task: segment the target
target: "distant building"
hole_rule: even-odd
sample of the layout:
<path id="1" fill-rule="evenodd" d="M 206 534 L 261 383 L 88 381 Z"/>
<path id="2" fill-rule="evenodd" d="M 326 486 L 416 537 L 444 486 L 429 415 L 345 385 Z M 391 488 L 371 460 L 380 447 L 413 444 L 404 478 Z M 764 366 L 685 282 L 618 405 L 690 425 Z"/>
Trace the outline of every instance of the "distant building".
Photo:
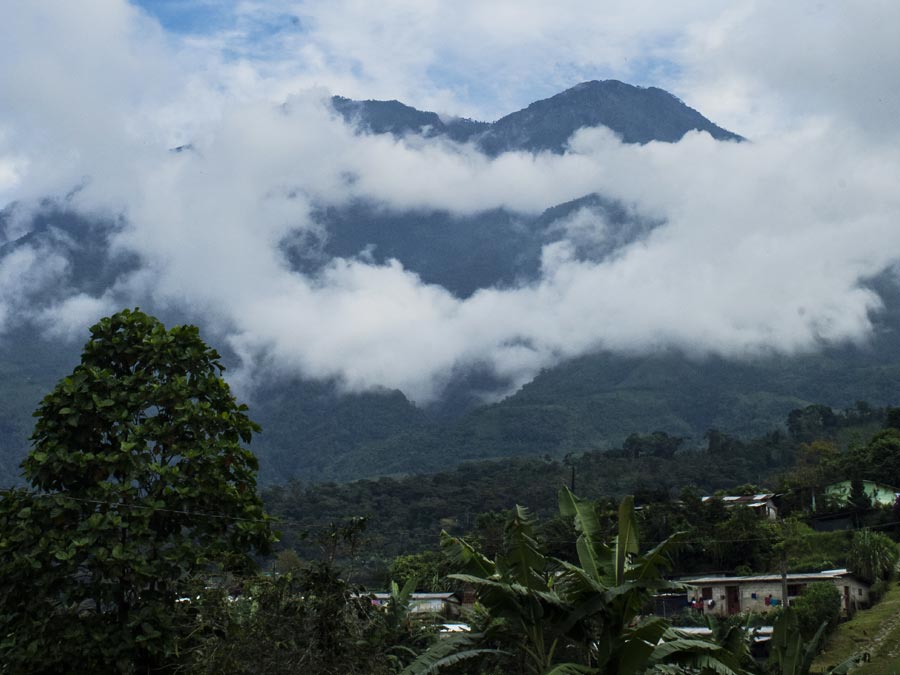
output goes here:
<path id="1" fill-rule="evenodd" d="M 782 604 L 785 600 L 782 596 L 782 576 L 776 574 L 742 576 L 711 576 L 692 578 L 683 578 L 679 580 L 688 586 L 686 603 L 695 598 L 703 603 L 702 612 L 719 616 L 726 616 L 744 612 L 765 612 Z M 788 605 L 802 594 L 808 584 L 823 581 L 832 582 L 841 593 L 842 611 L 846 614 L 869 605 L 869 585 L 855 577 L 847 569 L 837 569 L 813 573 L 796 573 L 787 575 L 787 599 Z"/>
<path id="2" fill-rule="evenodd" d="M 773 493 L 764 493 L 753 495 L 740 495 L 706 496 L 702 497 L 702 502 L 706 504 L 713 500 L 719 500 L 728 508 L 739 506 L 743 506 L 757 511 L 763 516 L 770 520 L 776 520 L 778 517 L 778 509 L 774 501 L 776 495 Z"/>
<path id="3" fill-rule="evenodd" d="M 410 613 L 415 614 L 436 614 L 447 617 L 454 617 L 459 614 L 460 600 L 459 594 L 448 592 L 442 593 L 412 593 L 410 597 Z M 390 593 L 372 593 L 373 604 L 378 605 L 386 604 L 391 598 Z"/>
<path id="4" fill-rule="evenodd" d="M 861 480 L 864 493 L 869 497 L 873 506 L 894 506 L 900 492 L 897 488 L 873 481 Z M 840 506 L 849 505 L 852 489 L 852 480 L 844 480 L 826 486 L 823 490 L 824 498 Z"/>

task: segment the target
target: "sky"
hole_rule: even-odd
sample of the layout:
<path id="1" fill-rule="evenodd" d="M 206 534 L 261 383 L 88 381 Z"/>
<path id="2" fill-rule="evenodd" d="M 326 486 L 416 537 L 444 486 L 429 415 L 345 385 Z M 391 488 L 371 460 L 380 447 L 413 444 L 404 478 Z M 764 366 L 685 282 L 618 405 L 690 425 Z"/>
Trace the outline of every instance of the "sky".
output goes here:
<path id="1" fill-rule="evenodd" d="M 602 349 L 632 353 L 669 348 L 736 358 L 815 351 L 828 344 L 866 344 L 882 301 L 864 281 L 894 266 L 900 256 L 900 143 L 900 43 L 895 39 L 900 3 L 871 0 L 852 3 L 700 0 L 605 2 L 470 1 L 124 0 L 0 0 L 0 206 L 9 210 L 0 245 L 28 233 L 33 212 L 49 199 L 87 217 L 119 223 L 108 235 L 114 251 L 136 255 L 141 263 L 97 293 L 73 291 L 65 236 L 0 257 L 0 337 L 22 321 L 33 321 L 52 337 L 81 341 L 90 322 L 120 307 L 137 304 L 178 308 L 240 355 L 236 378 L 248 384 L 272 372 L 336 380 L 344 389 L 398 388 L 418 402 L 436 401 L 453 375 L 478 365 L 507 383 L 504 394 L 564 359 Z M 287 237 L 316 230 L 313 208 L 364 199 L 392 209 L 442 209 L 465 216 L 500 207 L 526 216 L 596 191 L 664 224 L 602 262 L 579 259 L 566 236 L 544 248 L 540 278 L 509 288 L 486 288 L 465 299 L 420 278 L 400 260 L 377 264 L 363 254 L 332 260 L 314 277 L 291 270 L 279 244 Z M 725 143 L 696 132 L 673 144 L 625 145 L 603 128 L 577 131 L 563 155 L 508 153 L 491 160 L 470 146 L 432 139 L 361 135 L 329 110 L 330 95 L 397 100 L 445 115 L 492 120 L 586 80 L 610 78 L 668 90 L 721 126 L 747 137 L 748 143 Z M 587 210 L 566 231 L 604 238 L 610 224 Z M 169 150 L 190 143 L 190 153 Z"/>

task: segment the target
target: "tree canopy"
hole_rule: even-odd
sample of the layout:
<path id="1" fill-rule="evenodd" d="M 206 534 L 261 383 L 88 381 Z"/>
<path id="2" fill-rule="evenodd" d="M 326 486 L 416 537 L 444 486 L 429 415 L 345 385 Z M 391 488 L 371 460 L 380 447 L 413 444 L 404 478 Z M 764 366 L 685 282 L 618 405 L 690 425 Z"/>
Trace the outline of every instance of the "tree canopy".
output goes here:
<path id="1" fill-rule="evenodd" d="M 254 568 L 254 552 L 267 552 L 273 535 L 256 489 L 257 460 L 245 446 L 259 427 L 248 417 L 246 406 L 237 403 L 224 379 L 219 354 L 204 343 L 194 325 L 170 328 L 139 310 L 124 310 L 93 325 L 79 365 L 47 395 L 38 409 L 31 451 L 21 465 L 30 488 L 8 492 L 0 503 L 0 657 L 13 672 L 140 672 L 164 669 L 177 649 L 178 597 L 199 577 Z"/>

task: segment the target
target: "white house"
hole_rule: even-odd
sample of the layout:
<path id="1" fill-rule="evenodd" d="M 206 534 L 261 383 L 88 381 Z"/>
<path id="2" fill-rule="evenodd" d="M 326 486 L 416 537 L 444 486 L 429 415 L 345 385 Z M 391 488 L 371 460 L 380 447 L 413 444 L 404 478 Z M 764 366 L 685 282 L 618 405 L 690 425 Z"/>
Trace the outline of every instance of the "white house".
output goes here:
<path id="1" fill-rule="evenodd" d="M 703 612 L 721 616 L 733 615 L 742 612 L 765 612 L 783 603 L 782 590 L 782 576 L 778 574 L 744 576 L 711 576 L 679 579 L 688 586 L 687 602 L 696 599 L 703 602 Z M 843 613 L 849 613 L 857 608 L 869 606 L 869 585 L 855 577 L 847 569 L 836 569 L 813 573 L 796 573 L 787 575 L 787 599 L 788 604 L 801 595 L 808 584 L 823 581 L 832 582 L 841 593 Z"/>
<path id="2" fill-rule="evenodd" d="M 445 616 L 457 616 L 460 604 L 459 594 L 448 592 L 442 593 L 412 593 L 410 597 L 410 612 L 414 614 L 439 614 Z M 372 593 L 373 604 L 380 605 L 386 604 L 391 597 L 390 593 Z"/>
<path id="3" fill-rule="evenodd" d="M 726 508 L 738 506 L 743 506 L 757 511 L 760 515 L 765 517 L 770 520 L 776 520 L 778 517 L 778 510 L 773 500 L 777 496 L 772 493 L 762 493 L 753 495 L 740 495 L 706 496 L 702 497 L 702 502 L 707 503 L 716 499 L 720 500 Z"/>

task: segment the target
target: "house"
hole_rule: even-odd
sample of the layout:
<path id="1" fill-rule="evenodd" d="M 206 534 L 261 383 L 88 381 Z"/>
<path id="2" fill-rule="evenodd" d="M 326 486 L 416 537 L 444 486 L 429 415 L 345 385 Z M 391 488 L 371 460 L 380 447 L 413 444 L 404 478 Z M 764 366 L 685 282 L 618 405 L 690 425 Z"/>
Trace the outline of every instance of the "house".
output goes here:
<path id="1" fill-rule="evenodd" d="M 777 520 L 778 516 L 778 509 L 774 501 L 776 495 L 773 493 L 764 493 L 753 495 L 740 495 L 706 496 L 702 497 L 702 502 L 705 504 L 713 500 L 719 500 L 724 504 L 726 508 L 731 508 L 737 506 L 743 506 L 755 510 L 762 516 L 770 520 Z"/>
<path id="2" fill-rule="evenodd" d="M 873 506 L 885 506 L 890 507 L 895 504 L 900 493 L 897 488 L 873 481 L 861 480 L 864 493 L 868 496 Z M 852 483 L 849 479 L 830 484 L 823 489 L 823 495 L 825 499 L 842 506 L 849 504 L 852 491 Z"/>
<path id="3" fill-rule="evenodd" d="M 436 614 L 447 617 L 454 617 L 459 615 L 460 599 L 459 594 L 448 592 L 441 593 L 412 593 L 410 597 L 410 614 Z M 391 593 L 372 593 L 373 603 L 378 606 L 385 604 L 391 599 Z"/>
<path id="4" fill-rule="evenodd" d="M 687 602 L 693 599 L 702 600 L 704 612 L 718 616 L 726 616 L 744 612 L 765 612 L 782 604 L 782 576 L 778 574 L 743 576 L 712 576 L 680 579 L 687 587 Z M 813 573 L 795 573 L 787 575 L 787 599 L 788 605 L 802 594 L 809 583 L 828 581 L 834 584 L 841 593 L 842 611 L 846 614 L 869 604 L 869 585 L 858 579 L 844 568 Z"/>

